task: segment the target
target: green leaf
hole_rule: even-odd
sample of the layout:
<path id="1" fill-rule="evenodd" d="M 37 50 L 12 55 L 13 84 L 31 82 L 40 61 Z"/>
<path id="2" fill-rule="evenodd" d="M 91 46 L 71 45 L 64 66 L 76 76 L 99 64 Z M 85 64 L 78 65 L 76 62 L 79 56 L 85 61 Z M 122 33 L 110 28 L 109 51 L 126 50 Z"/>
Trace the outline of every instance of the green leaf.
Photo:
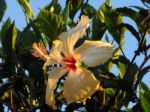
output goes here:
<path id="1" fill-rule="evenodd" d="M 29 0 L 17 0 L 20 5 L 22 8 L 26 17 L 26 21 L 28 22 L 30 17 L 31 18 L 32 18 L 34 14 L 31 7 L 29 3 Z"/>
<path id="2" fill-rule="evenodd" d="M 108 5 L 110 5 L 111 0 L 107 0 L 104 2 Z"/>
<path id="3" fill-rule="evenodd" d="M 122 53 L 120 48 L 118 47 L 114 52 L 112 59 L 113 60 L 118 59 L 121 54 Z M 110 61 L 109 62 L 105 64 L 106 68 L 110 71 L 113 67 L 114 64 Z M 124 44 L 123 44 L 119 47 L 123 48 Z M 123 74 L 121 76 L 124 74 L 120 73 Z"/>
<path id="4" fill-rule="evenodd" d="M 126 72 L 127 70 L 128 72 L 128 76 L 127 74 L 126 80 L 128 80 L 131 85 L 133 82 L 138 69 L 138 67 L 134 62 L 131 66 L 131 64 L 129 60 L 125 57 L 123 56 L 119 56 L 118 59 L 114 59 L 113 62 L 114 63 L 117 65 L 119 72 L 121 78 L 123 78 Z M 130 67 L 127 66 L 129 66 L 130 64 Z"/>
<path id="5" fill-rule="evenodd" d="M 38 27 L 36 23 L 37 21 L 36 20 L 34 21 L 30 20 L 30 24 L 32 28 L 35 33 L 37 38 L 41 41 L 44 42 L 45 39 L 43 37 L 41 33 L 38 28 Z M 28 23 L 28 25 L 29 25 L 29 24 Z"/>
<path id="6" fill-rule="evenodd" d="M 3 41 L 3 46 L 5 49 L 4 45 L 5 46 L 9 47 L 8 46 L 10 47 L 8 48 L 11 49 L 15 50 L 16 41 L 18 34 L 18 29 L 16 27 L 14 22 L 13 21 L 12 25 L 11 25 L 6 33 L 5 38 L 4 36 L 5 39 Z M 6 41 L 9 41 L 12 46 L 9 46 L 9 44 L 7 44 L 8 42 Z M 6 43 L 7 45 L 5 45 Z M 9 38 L 9 39 L 8 40 L 8 38 Z"/>
<path id="7" fill-rule="evenodd" d="M 0 37 L 3 44 L 4 38 L 5 36 L 7 31 L 9 28 L 11 24 L 10 18 L 9 17 L 3 25 L 2 24 L 2 29 L 0 33 Z"/>
<path id="8" fill-rule="evenodd" d="M 89 16 L 87 17 L 92 18 L 96 15 L 96 11 L 97 12 L 95 8 L 89 4 L 86 4 L 86 6 L 83 10 L 83 14 Z"/>
<path id="9" fill-rule="evenodd" d="M 8 58 L 5 58 L 3 66 L 4 66 L 4 69 L 11 73 L 14 72 L 15 68 L 14 67 L 17 61 L 17 60 L 13 47 L 15 48 L 17 33 L 17 30 L 15 26 L 14 21 L 11 25 L 10 19 L 7 19 L 7 20 L 3 26 L 2 29 L 1 34 L 0 38 L 1 37 L 2 46 L 3 50 L 3 54 Z"/>
<path id="10" fill-rule="evenodd" d="M 39 15 L 38 18 L 39 21 L 38 22 L 39 27 L 42 33 L 46 35 L 45 36 L 49 38 L 49 41 L 53 41 L 53 40 L 57 39 L 60 34 L 61 33 L 66 30 L 66 25 L 63 19 L 60 15 L 53 13 L 47 10 L 41 10 Z"/>
<path id="11" fill-rule="evenodd" d="M 101 40 L 106 30 L 106 27 L 104 23 L 104 17 L 103 12 L 102 14 L 100 10 L 98 11 L 97 12 L 93 19 L 92 32 L 92 39 L 95 40 Z"/>
<path id="12" fill-rule="evenodd" d="M 126 109 L 129 103 L 129 99 L 125 98 L 123 98 L 119 100 L 117 105 L 117 109 L 120 110 L 122 106 L 126 107 Z"/>
<path id="13" fill-rule="evenodd" d="M 107 28 L 109 32 L 119 45 L 120 44 L 121 44 L 122 41 L 124 37 L 124 34 L 126 30 L 126 28 L 123 24 L 122 20 L 122 16 L 119 14 L 118 14 L 116 10 L 112 9 L 113 8 L 107 5 L 109 4 L 104 3 L 100 8 L 100 10 L 103 16 L 104 16 L 103 18 L 105 19 L 103 19 Z"/>
<path id="14" fill-rule="evenodd" d="M 141 102 L 142 108 L 143 108 L 145 112 L 150 112 L 150 92 L 148 92 L 141 90 L 143 91 L 140 91 Z"/>
<path id="15" fill-rule="evenodd" d="M 113 97 L 115 93 L 115 89 L 113 88 L 108 88 L 106 89 L 105 90 L 107 95 Z"/>
<path id="16" fill-rule="evenodd" d="M 18 30 L 14 24 L 14 26 L 12 30 L 12 49 L 15 50 L 16 48 L 15 49 L 16 45 L 16 41 L 18 34 Z"/>
<path id="17" fill-rule="evenodd" d="M 7 6 L 5 0 L 0 0 L 0 22 L 2 20 L 3 16 L 5 13 Z"/>
<path id="18" fill-rule="evenodd" d="M 69 7 L 70 17 L 72 21 L 74 17 L 77 12 L 81 7 L 83 3 L 83 0 L 67 0 L 66 2 L 66 6 L 67 4 Z"/>
<path id="19" fill-rule="evenodd" d="M 138 27 L 140 31 L 144 31 L 146 26 L 146 24 L 142 24 L 142 23 L 144 19 L 144 18 L 148 16 L 148 10 L 141 10 L 138 12 L 130 8 L 124 7 L 122 8 L 117 8 L 116 11 L 120 13 L 122 15 L 130 18 L 135 22 Z"/>
<path id="20" fill-rule="evenodd" d="M 118 82 L 119 81 L 114 78 L 111 78 L 105 75 L 95 75 L 96 78 L 102 83 L 103 87 L 110 88 L 120 88 L 120 86 Z"/>
<path id="21" fill-rule="evenodd" d="M 63 11 L 62 13 L 62 17 L 66 25 L 68 23 L 70 18 L 69 17 L 69 5 L 66 5 L 66 6 Z"/>
<path id="22" fill-rule="evenodd" d="M 20 41 L 19 42 L 19 47 L 18 45 L 19 49 L 18 47 L 19 53 L 20 54 L 26 54 L 31 52 L 32 46 L 33 43 L 39 41 L 39 40 L 33 32 L 28 29 L 26 32 L 24 32 L 22 36 Z"/>
<path id="23" fill-rule="evenodd" d="M 4 51 L 7 55 L 11 55 L 12 50 L 16 47 L 15 46 L 17 35 L 17 28 L 15 26 L 14 21 L 11 25 L 10 20 L 11 19 L 7 19 L 7 20 L 3 26 L 2 25 L 1 38 L 2 44 Z"/>
<path id="24" fill-rule="evenodd" d="M 143 91 L 144 90 L 145 91 L 150 92 L 150 91 L 147 85 L 143 82 L 141 82 L 140 85 Z"/>
<path id="25" fill-rule="evenodd" d="M 137 20 L 139 15 L 137 11 L 136 13 L 136 11 L 132 9 L 127 7 L 122 7 L 124 8 L 117 8 L 116 11 L 120 13 L 124 16 L 125 16 L 129 17 L 135 21 Z"/>
<path id="26" fill-rule="evenodd" d="M 58 14 L 62 13 L 61 12 L 62 7 L 61 6 L 58 2 L 58 0 L 52 0 L 49 5 L 44 8 L 45 10 L 49 10 L 51 12 Z"/>
<path id="27" fill-rule="evenodd" d="M 124 24 L 126 27 L 137 40 L 139 43 L 141 39 L 139 35 L 139 34 L 133 26 L 129 24 Z"/>
<path id="28" fill-rule="evenodd" d="M 127 64 L 124 64 L 120 62 L 118 62 L 118 66 L 120 77 L 123 78 L 125 74 L 127 68 Z"/>

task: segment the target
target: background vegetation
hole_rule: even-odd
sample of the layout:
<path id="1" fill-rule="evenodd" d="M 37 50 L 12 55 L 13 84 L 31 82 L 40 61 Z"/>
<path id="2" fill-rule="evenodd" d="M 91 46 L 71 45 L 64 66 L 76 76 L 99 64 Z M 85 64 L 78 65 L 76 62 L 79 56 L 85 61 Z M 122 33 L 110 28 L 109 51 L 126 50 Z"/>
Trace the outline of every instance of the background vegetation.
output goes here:
<path id="1" fill-rule="evenodd" d="M 78 110 L 90 112 L 119 112 L 122 110 L 128 112 L 150 112 L 150 91 L 146 84 L 142 80 L 145 75 L 147 75 L 150 70 L 150 64 L 148 63 L 150 59 L 150 42 L 147 41 L 150 35 L 150 10 L 149 8 L 150 0 L 141 0 L 145 7 L 134 6 L 130 7 L 122 7 L 114 8 L 110 6 L 110 0 L 106 0 L 97 10 L 94 6 L 90 5 L 88 0 L 65 0 L 66 4 L 63 9 L 58 0 L 52 0 L 48 5 L 41 9 L 38 15 L 34 16 L 33 12 L 28 0 L 17 0 L 23 11 L 26 18 L 27 26 L 22 31 L 16 27 L 15 22 L 10 20 L 10 17 L 6 21 L 2 21 L 7 7 L 5 0 L 0 0 L 0 22 L 2 22 L 2 26 L 0 30 L 1 47 L 0 48 L 0 112 L 4 112 L 4 105 L 14 112 L 26 112 L 30 111 L 33 112 L 38 109 L 44 112 L 53 112 L 52 108 L 48 107 L 45 103 L 45 92 L 47 73 L 42 69 L 44 62 L 34 57 L 31 53 L 31 47 L 34 42 L 43 42 L 48 49 L 50 49 L 53 41 L 64 31 L 75 26 L 76 24 L 75 18 L 79 18 L 83 15 L 88 15 L 92 20 L 92 26 L 87 30 L 85 38 L 79 41 L 78 44 L 80 44 L 86 39 L 106 41 L 116 46 L 116 49 L 113 57 L 105 64 L 92 68 L 87 68 L 94 73 L 95 77 L 100 81 L 105 91 L 98 91 L 90 97 L 92 99 L 87 99 L 85 105 L 79 102 L 74 103 L 67 105 L 65 101 L 56 90 L 57 97 L 57 106 L 59 107 L 56 112 L 60 111 L 71 112 L 75 110 Z M 134 52 L 134 54 L 130 60 L 124 53 L 125 33 L 126 31 L 130 31 L 135 39 L 134 43 L 137 43 L 137 48 Z M 136 25 L 135 26 L 123 20 L 124 16 L 133 20 Z M 137 62 L 137 58 L 142 54 L 144 57 L 139 65 Z M 134 104 L 131 108 L 127 108 L 130 102 Z M 115 66 L 118 72 L 118 73 L 112 72 Z M 128 46 L 128 43 L 125 43 L 129 50 L 132 46 Z M 62 84 L 59 88 L 60 89 L 64 88 Z"/>

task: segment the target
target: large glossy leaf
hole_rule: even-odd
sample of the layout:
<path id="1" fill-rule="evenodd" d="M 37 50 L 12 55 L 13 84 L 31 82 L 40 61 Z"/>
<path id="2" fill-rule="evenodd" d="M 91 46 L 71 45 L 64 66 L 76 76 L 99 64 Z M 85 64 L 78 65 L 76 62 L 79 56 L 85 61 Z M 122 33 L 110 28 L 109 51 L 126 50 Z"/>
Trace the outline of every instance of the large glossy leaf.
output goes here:
<path id="1" fill-rule="evenodd" d="M 141 92 L 140 90 L 141 103 L 142 106 L 145 112 L 150 112 L 150 92 L 147 92 L 143 90 Z"/>
<path id="2" fill-rule="evenodd" d="M 62 17 L 59 15 L 55 13 L 51 12 L 47 10 L 41 10 L 39 15 L 38 18 L 39 19 L 38 24 L 41 26 L 39 27 L 42 33 L 45 34 L 46 37 L 49 37 L 50 42 L 51 41 L 57 38 L 60 33 L 66 30 L 66 26 L 64 21 Z"/>
<path id="3" fill-rule="evenodd" d="M 0 21 L 1 21 L 6 10 L 7 6 L 5 0 L 0 0 Z"/>
<path id="4" fill-rule="evenodd" d="M 123 24 L 122 20 L 122 16 L 115 11 L 117 10 L 115 10 L 107 4 L 105 3 L 100 7 L 101 13 L 102 11 L 104 18 L 103 16 L 105 24 L 109 32 L 119 45 L 120 44 L 121 44 L 122 41 L 124 37 L 124 34 L 126 30 L 125 26 Z"/>

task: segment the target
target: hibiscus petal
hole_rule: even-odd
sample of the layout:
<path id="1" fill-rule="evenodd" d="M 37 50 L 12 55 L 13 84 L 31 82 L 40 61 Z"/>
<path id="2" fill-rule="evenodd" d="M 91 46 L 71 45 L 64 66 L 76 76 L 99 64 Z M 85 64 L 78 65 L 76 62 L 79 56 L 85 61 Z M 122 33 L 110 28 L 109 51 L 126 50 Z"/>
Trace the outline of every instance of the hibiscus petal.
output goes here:
<path id="1" fill-rule="evenodd" d="M 80 54 L 80 61 L 85 63 L 87 65 L 93 67 L 97 66 L 104 63 L 105 62 L 112 57 L 114 50 L 114 46 L 111 45 L 111 44 L 100 41 L 90 41 L 86 40 L 82 45 L 75 50 L 76 55 L 77 54 Z"/>
<path id="2" fill-rule="evenodd" d="M 48 81 L 46 91 L 46 97 L 45 101 L 46 99 L 46 105 L 47 103 L 50 107 L 51 105 L 53 109 L 56 109 L 55 100 L 55 98 L 54 91 L 57 85 L 58 80 L 68 71 L 61 68 L 55 68 L 53 69 L 50 71 L 49 70 L 49 74 Z"/>
<path id="3" fill-rule="evenodd" d="M 84 33 L 85 35 L 85 30 L 88 28 L 90 21 L 88 17 L 86 16 L 82 16 L 80 21 L 78 22 L 77 26 L 73 28 L 66 32 L 63 32 L 59 37 L 59 38 L 62 42 L 62 50 L 64 54 L 66 57 L 71 55 L 72 54 L 74 50 L 74 46 L 79 38 L 83 37 Z"/>
<path id="4" fill-rule="evenodd" d="M 57 40 L 53 41 L 53 44 L 51 50 L 50 50 L 48 58 L 45 63 L 43 67 L 43 69 L 46 69 L 47 66 L 51 64 L 60 64 L 62 62 L 62 58 L 63 58 L 61 54 L 61 51 L 62 45 L 60 40 Z"/>
<path id="5" fill-rule="evenodd" d="M 53 41 L 52 49 L 50 50 L 49 55 L 50 59 L 53 60 L 54 58 L 54 62 L 56 59 L 58 61 L 62 60 L 61 49 L 62 51 L 62 44 L 60 40 L 57 40 Z"/>
<path id="6" fill-rule="evenodd" d="M 64 83 L 64 90 L 63 95 L 66 99 L 68 103 L 70 103 L 78 101 L 83 101 L 87 98 L 91 96 L 92 94 L 98 90 L 100 82 L 99 84 L 99 82 L 94 76 L 91 72 L 84 68 L 77 68 L 77 71 L 76 72 L 70 71 L 67 78 L 66 79 Z"/>

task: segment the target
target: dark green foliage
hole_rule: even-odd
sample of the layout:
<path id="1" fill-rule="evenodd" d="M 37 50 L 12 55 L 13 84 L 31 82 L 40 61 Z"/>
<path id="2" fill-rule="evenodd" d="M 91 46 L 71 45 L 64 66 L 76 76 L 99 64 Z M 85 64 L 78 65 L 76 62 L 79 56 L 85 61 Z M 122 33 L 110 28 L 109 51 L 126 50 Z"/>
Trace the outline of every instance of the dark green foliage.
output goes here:
<path id="1" fill-rule="evenodd" d="M 127 29 L 123 26 L 122 21 L 122 16 L 117 13 L 116 10 L 112 9 L 112 7 L 108 6 L 109 5 L 105 3 L 105 4 L 102 5 L 100 9 L 103 14 L 103 19 L 105 23 L 106 27 L 107 28 L 109 32 L 119 45 L 120 44 L 121 44 L 122 41 L 124 37 L 124 33 L 126 30 Z"/>
<path id="2" fill-rule="evenodd" d="M 61 16 L 55 13 L 48 10 L 42 9 L 40 12 L 39 16 L 38 17 L 38 24 L 41 31 L 41 32 L 45 34 L 45 36 L 50 40 L 48 41 L 52 41 L 58 38 L 58 35 L 60 35 L 60 33 L 66 30 L 66 27 L 65 22 Z"/>
<path id="3" fill-rule="evenodd" d="M 0 0 L 0 23 L 5 13 L 5 11 L 7 7 L 5 0 Z"/>
<path id="4" fill-rule="evenodd" d="M 3 15 L 5 14 L 6 6 L 5 0 L 0 0 L 0 21 L 2 25 L 0 29 L 0 39 L 1 39 L 0 56 L 0 112 L 4 112 L 3 103 L 14 112 L 21 111 L 29 111 L 34 112 L 38 109 L 43 112 L 55 112 L 52 108 L 45 104 L 45 94 L 47 82 L 47 73 L 43 69 L 44 61 L 32 56 L 32 47 L 33 43 L 42 42 L 47 48 L 51 49 L 52 42 L 57 39 L 61 33 L 73 27 L 78 23 L 74 20 L 84 15 L 88 16 L 91 20 L 91 24 L 83 38 L 79 39 L 75 46 L 75 48 L 79 47 L 86 40 L 95 40 L 99 41 L 103 39 L 115 46 L 115 50 L 112 58 L 105 63 L 96 67 L 89 67 L 83 63 L 83 66 L 90 70 L 100 82 L 103 89 L 99 90 L 89 98 L 85 100 L 85 104 L 78 102 L 67 104 L 62 95 L 64 77 L 58 81 L 58 85 L 55 90 L 56 98 L 56 103 L 58 107 L 57 111 L 62 111 L 61 108 L 65 105 L 65 112 L 72 112 L 82 107 L 88 112 L 120 112 L 123 106 L 125 107 L 123 111 L 128 112 L 149 112 L 150 106 L 150 90 L 147 84 L 143 83 L 143 78 L 150 70 L 149 59 L 150 61 L 150 44 L 147 40 L 150 32 L 150 11 L 144 7 L 135 6 L 131 7 L 125 7 L 113 8 L 110 4 L 110 0 L 106 0 L 102 5 L 100 3 L 98 9 L 91 5 L 88 0 L 69 0 L 63 1 L 66 3 L 64 9 L 58 0 L 52 0 L 48 5 L 43 8 L 39 9 L 39 14 L 35 16 L 29 3 L 29 0 L 17 0 L 19 4 L 22 8 L 27 21 L 27 26 L 22 31 L 16 27 L 15 22 L 11 22 L 10 18 L 2 22 Z M 130 50 L 131 46 L 127 45 L 125 31 L 129 31 L 133 36 L 128 38 L 134 38 L 137 40 L 133 42 L 137 45 L 132 57 L 126 56 L 126 51 L 124 54 L 124 45 Z M 136 23 L 136 27 L 127 21 L 123 21 L 123 17 L 127 17 Z M 144 58 L 140 61 L 142 62 L 138 64 L 137 57 L 142 55 Z M 146 0 L 140 0 L 148 7 L 149 2 Z M 130 102 L 135 104 L 132 108 L 127 108 Z"/>
<path id="5" fill-rule="evenodd" d="M 93 19 L 93 23 L 92 30 L 93 28 L 92 35 L 92 39 L 95 40 L 101 40 L 106 30 L 105 24 L 103 19 L 104 19 L 102 15 L 101 16 L 101 11 L 97 11 L 96 14 Z"/>
<path id="6" fill-rule="evenodd" d="M 143 91 L 140 92 L 141 102 L 142 108 L 143 108 L 145 112 L 150 112 L 149 107 L 150 109 L 150 104 L 149 106 L 150 102 L 150 93 L 146 91 L 141 90 Z"/>
<path id="7" fill-rule="evenodd" d="M 69 6 L 70 18 L 73 20 L 74 17 L 77 12 L 81 7 L 83 4 L 83 0 L 66 0 L 66 5 L 68 5 Z"/>
<path id="8" fill-rule="evenodd" d="M 83 8 L 83 14 L 88 16 L 89 18 L 93 18 L 96 14 L 96 9 L 92 6 L 89 4 L 84 4 L 85 6 L 85 8 Z"/>

